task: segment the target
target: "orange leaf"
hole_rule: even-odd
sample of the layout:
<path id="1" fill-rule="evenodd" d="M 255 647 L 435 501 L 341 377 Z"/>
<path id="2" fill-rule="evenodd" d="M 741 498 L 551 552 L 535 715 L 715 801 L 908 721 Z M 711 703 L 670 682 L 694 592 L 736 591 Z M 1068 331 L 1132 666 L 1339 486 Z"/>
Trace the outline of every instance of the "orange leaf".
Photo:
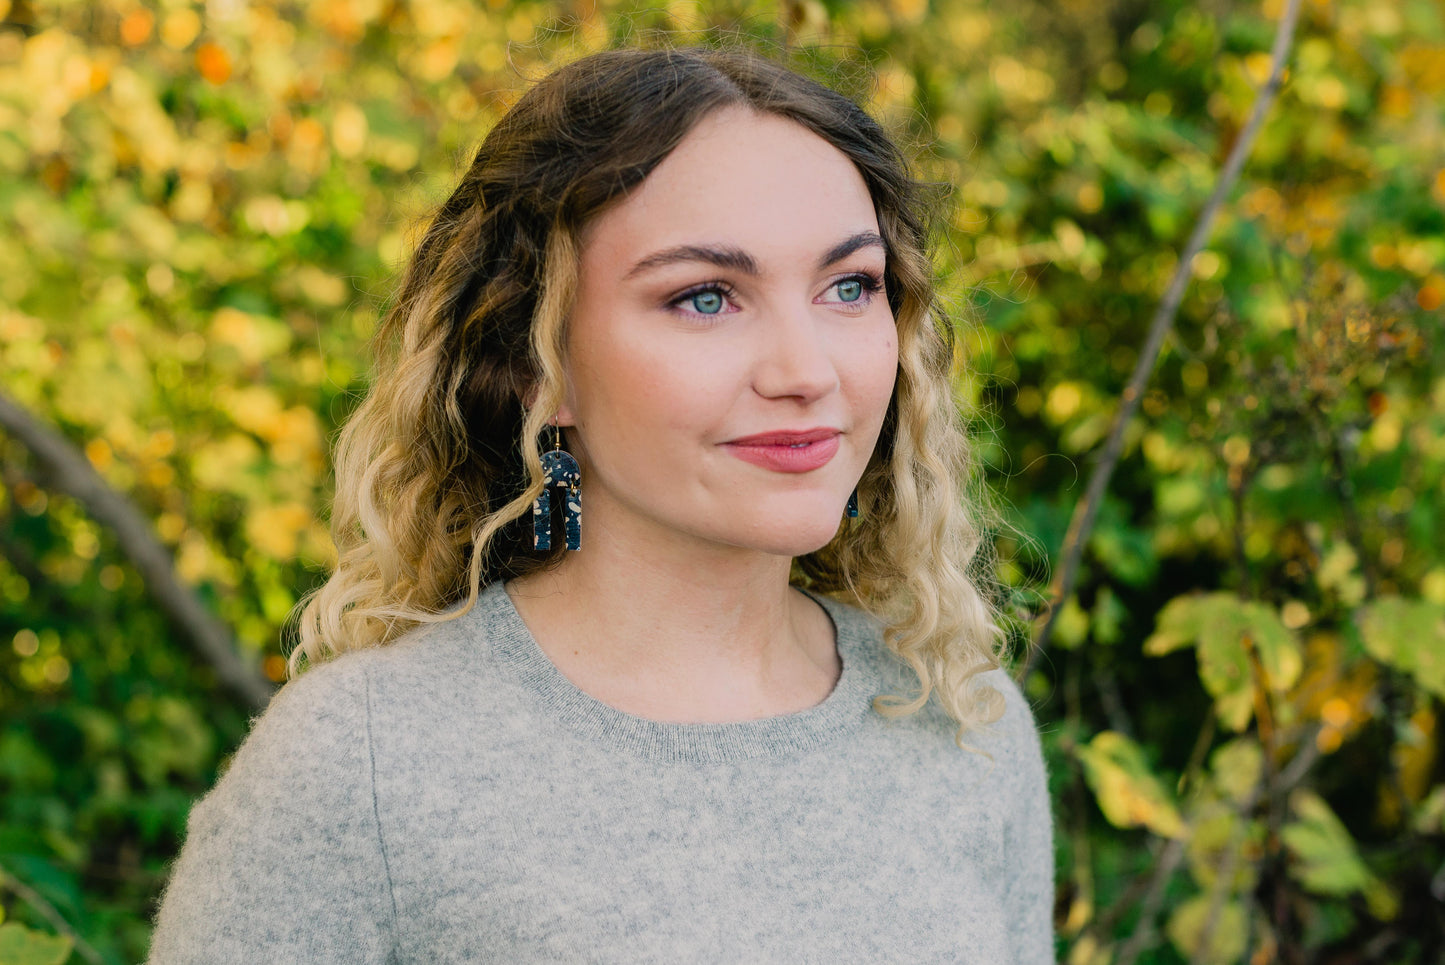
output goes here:
<path id="1" fill-rule="evenodd" d="M 223 84 L 231 75 L 232 67 L 230 58 L 223 48 L 212 42 L 205 42 L 196 50 L 195 61 L 197 69 L 206 80 L 215 85 Z"/>
<path id="2" fill-rule="evenodd" d="M 120 36 L 123 43 L 128 46 L 136 46 L 144 42 L 150 35 L 155 23 L 153 14 L 148 9 L 140 8 L 129 13 L 122 21 L 120 27 Z"/>

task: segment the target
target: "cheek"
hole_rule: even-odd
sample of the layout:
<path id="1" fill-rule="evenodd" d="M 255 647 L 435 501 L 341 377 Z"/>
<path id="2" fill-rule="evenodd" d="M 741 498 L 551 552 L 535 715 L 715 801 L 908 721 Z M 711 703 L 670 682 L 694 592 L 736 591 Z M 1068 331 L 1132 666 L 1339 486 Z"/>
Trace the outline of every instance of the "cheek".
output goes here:
<path id="1" fill-rule="evenodd" d="M 725 411 L 732 380 L 725 353 L 707 350 L 703 340 L 662 337 L 631 339 L 614 329 L 611 336 L 577 343 L 573 371 L 578 413 L 586 429 L 598 438 L 618 442 L 645 444 L 657 439 L 658 434 L 678 431 L 703 432 Z"/>
<path id="2" fill-rule="evenodd" d="M 849 382 L 852 387 L 852 401 L 860 416 L 880 425 L 893 392 L 898 366 L 898 347 L 896 330 L 890 318 L 886 325 L 880 325 L 866 336 L 859 337 L 850 349 L 848 361 Z"/>

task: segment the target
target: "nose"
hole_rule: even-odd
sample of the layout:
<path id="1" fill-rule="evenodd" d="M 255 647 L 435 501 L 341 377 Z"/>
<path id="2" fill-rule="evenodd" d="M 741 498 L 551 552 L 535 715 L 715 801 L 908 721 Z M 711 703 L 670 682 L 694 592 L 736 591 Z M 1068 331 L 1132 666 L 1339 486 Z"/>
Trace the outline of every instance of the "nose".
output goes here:
<path id="1" fill-rule="evenodd" d="M 826 321 L 818 319 L 803 306 L 792 310 L 775 312 L 763 322 L 764 335 L 760 340 L 753 381 L 754 391 L 766 398 L 795 398 L 803 402 L 813 402 L 838 389 L 840 384 Z"/>

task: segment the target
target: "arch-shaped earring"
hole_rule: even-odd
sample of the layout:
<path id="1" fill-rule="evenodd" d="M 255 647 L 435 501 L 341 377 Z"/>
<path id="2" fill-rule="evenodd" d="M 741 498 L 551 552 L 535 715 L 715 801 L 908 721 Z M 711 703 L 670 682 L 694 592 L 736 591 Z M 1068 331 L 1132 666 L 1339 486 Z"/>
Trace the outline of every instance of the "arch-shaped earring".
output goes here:
<path id="1" fill-rule="evenodd" d="M 857 491 L 856 486 L 849 497 L 846 508 L 846 516 L 849 518 L 858 518 L 859 512 L 857 497 Z"/>
<path id="2" fill-rule="evenodd" d="M 541 454 L 541 461 L 544 474 L 544 489 L 534 502 L 534 549 L 540 551 L 551 550 L 552 489 L 562 489 L 564 533 L 566 550 L 580 550 L 581 501 L 580 496 L 580 468 L 573 455 L 560 448 L 560 427 L 554 425 L 554 448 Z"/>

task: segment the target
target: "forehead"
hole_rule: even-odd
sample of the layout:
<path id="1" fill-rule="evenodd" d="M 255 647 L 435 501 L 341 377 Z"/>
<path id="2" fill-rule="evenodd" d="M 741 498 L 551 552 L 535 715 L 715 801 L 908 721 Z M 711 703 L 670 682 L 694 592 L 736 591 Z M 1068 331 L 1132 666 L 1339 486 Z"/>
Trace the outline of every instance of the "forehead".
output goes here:
<path id="1" fill-rule="evenodd" d="M 812 259 L 847 236 L 878 228 L 872 200 L 860 173 L 847 156 L 825 140 L 794 121 L 742 107 L 727 107 L 704 118 L 628 197 L 599 216 L 583 235 L 583 262 L 612 262 L 644 255 L 658 248 L 700 242 L 721 242 L 736 245 L 758 255 L 799 255 Z"/>

